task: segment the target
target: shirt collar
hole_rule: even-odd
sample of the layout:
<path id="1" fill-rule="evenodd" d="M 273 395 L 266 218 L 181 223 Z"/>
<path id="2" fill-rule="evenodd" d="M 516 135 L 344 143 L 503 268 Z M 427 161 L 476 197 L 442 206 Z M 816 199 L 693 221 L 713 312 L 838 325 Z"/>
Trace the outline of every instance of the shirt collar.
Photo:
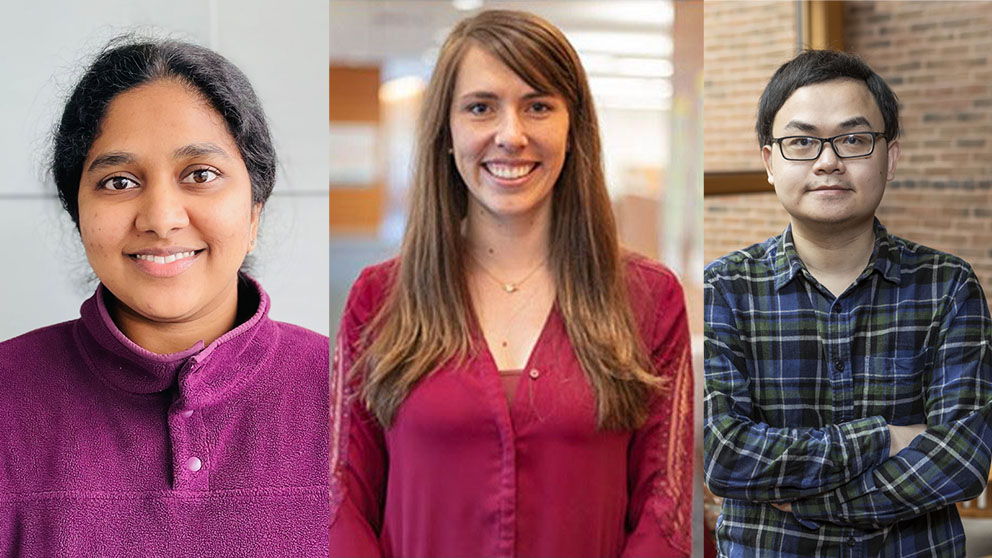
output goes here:
<path id="1" fill-rule="evenodd" d="M 892 244 L 892 238 L 888 235 L 884 226 L 875 217 L 874 224 L 874 248 L 868 264 L 856 282 L 876 271 L 885 279 L 897 285 L 901 282 L 900 266 L 901 254 L 900 249 Z M 779 238 L 773 260 L 775 283 L 776 292 L 787 284 L 798 274 L 805 271 L 805 266 L 796 251 L 790 224 Z"/>
<path id="2" fill-rule="evenodd" d="M 74 329 L 74 336 L 90 369 L 113 387 L 132 394 L 150 394 L 176 389 L 187 408 L 197 408 L 212 403 L 247 380 L 265 357 L 278 329 L 268 318 L 269 298 L 256 280 L 241 274 L 238 287 L 239 305 L 247 305 L 251 308 L 239 308 L 239 315 L 251 315 L 248 319 L 207 345 L 200 341 L 184 351 L 168 354 L 153 353 L 139 346 L 125 336 L 113 321 L 105 302 L 108 291 L 101 283 L 94 295 L 83 303 L 80 310 L 81 316 Z"/>

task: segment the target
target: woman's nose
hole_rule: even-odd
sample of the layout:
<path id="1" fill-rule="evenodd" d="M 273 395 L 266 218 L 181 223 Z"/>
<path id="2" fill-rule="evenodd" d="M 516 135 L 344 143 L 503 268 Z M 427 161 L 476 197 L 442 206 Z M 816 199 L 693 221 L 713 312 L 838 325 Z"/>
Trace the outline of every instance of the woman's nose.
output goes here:
<path id="1" fill-rule="evenodd" d="M 135 226 L 140 232 L 152 232 L 160 237 L 165 238 L 173 231 L 189 225 L 189 218 L 184 201 L 184 197 L 178 185 L 171 179 L 158 178 L 150 180 L 143 186 L 143 190 L 139 198 Z"/>
<path id="2" fill-rule="evenodd" d="M 517 151 L 527 146 L 527 137 L 525 127 L 519 115 L 514 111 L 506 111 L 500 118 L 496 135 L 496 143 L 498 147 L 510 151 Z"/>

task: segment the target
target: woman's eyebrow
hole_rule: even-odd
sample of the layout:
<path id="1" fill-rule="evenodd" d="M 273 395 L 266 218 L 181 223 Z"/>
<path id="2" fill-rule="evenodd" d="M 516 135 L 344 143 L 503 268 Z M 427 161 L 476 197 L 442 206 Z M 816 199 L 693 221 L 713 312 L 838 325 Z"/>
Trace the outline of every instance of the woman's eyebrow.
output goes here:
<path id="1" fill-rule="evenodd" d="M 177 159 L 192 158 L 209 155 L 217 155 L 226 158 L 230 158 L 229 154 L 224 149 L 217 145 L 212 143 L 206 142 L 186 145 L 177 149 L 173 152 L 173 158 Z"/>
<path id="2" fill-rule="evenodd" d="M 221 147 L 213 143 L 206 142 L 202 143 L 190 144 L 176 149 L 173 153 L 173 159 L 192 158 L 209 155 L 215 155 L 230 159 L 230 155 Z M 95 158 L 87 168 L 87 172 L 91 172 L 100 168 L 124 165 L 133 163 L 138 159 L 133 153 L 118 151 L 103 154 Z"/>
<path id="3" fill-rule="evenodd" d="M 101 155 L 95 158 L 88 167 L 87 172 L 91 172 L 102 167 L 115 166 L 132 163 L 137 159 L 133 154 L 126 152 L 118 152 L 109 152 Z"/>
<path id="4" fill-rule="evenodd" d="M 500 98 L 496 93 L 488 91 L 481 91 L 474 91 L 463 94 L 458 98 L 463 100 L 472 99 L 479 99 L 496 100 Z"/>
<path id="5" fill-rule="evenodd" d="M 473 99 L 496 100 L 500 99 L 499 95 L 493 92 L 480 90 L 463 94 L 459 98 L 463 100 Z M 532 91 L 523 95 L 523 100 L 530 100 L 535 98 L 550 97 L 554 96 L 553 93 L 538 91 Z"/>

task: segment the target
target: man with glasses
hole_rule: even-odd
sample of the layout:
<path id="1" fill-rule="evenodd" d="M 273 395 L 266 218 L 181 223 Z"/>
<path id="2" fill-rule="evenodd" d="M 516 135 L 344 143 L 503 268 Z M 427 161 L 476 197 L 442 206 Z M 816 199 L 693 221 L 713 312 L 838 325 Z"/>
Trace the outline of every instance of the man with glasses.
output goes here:
<path id="1" fill-rule="evenodd" d="M 984 295 L 972 268 L 960 258 L 890 235 L 874 216 L 887 182 L 893 179 L 899 152 L 898 102 L 888 85 L 858 57 L 833 51 L 806 51 L 777 70 L 761 97 L 756 128 L 768 179 L 791 219 L 783 234 L 714 261 L 705 269 L 705 479 L 712 492 L 725 498 L 716 534 L 722 556 L 887 556 L 896 557 L 965 556 L 964 534 L 954 503 L 976 497 L 984 489 L 992 456 L 992 360 L 989 343 L 992 326 Z"/>

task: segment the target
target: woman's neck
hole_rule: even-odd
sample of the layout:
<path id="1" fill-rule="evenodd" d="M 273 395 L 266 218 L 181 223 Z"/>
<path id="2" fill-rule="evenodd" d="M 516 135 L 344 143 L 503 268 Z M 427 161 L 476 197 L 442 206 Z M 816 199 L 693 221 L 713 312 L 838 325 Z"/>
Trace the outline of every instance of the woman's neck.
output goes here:
<path id="1" fill-rule="evenodd" d="M 230 289 L 225 289 L 221 295 L 191 316 L 179 318 L 173 321 L 159 321 L 150 319 L 133 310 L 112 296 L 108 303 L 108 309 L 113 320 L 122 333 L 137 345 L 153 353 L 168 354 L 187 350 L 200 341 L 207 346 L 235 326 L 237 319 L 238 297 L 238 281 L 234 280 Z"/>
<path id="2" fill-rule="evenodd" d="M 464 233 L 471 256 L 493 273 L 499 272 L 500 278 L 509 281 L 518 280 L 548 259 L 551 229 L 550 206 L 525 215 L 503 218 L 497 218 L 491 214 L 470 204 L 469 211 L 464 224 Z"/>

